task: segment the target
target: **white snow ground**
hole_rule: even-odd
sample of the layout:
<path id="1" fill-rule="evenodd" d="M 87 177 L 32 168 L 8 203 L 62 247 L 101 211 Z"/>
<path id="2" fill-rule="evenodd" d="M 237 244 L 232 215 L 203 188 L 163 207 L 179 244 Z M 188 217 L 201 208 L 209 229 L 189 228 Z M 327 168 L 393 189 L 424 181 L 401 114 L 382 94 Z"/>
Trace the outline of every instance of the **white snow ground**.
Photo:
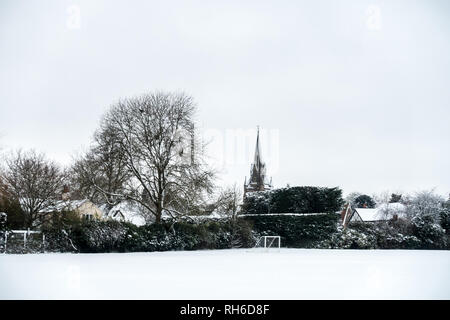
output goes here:
<path id="1" fill-rule="evenodd" d="M 174 252 L 93 254 L 52 254 L 14 255 L 0 254 L 0 299 L 450 299 L 450 251 L 382 250 L 337 250 L 275 249 L 267 252 L 262 249 L 234 249 L 228 250 L 182 251 Z"/>

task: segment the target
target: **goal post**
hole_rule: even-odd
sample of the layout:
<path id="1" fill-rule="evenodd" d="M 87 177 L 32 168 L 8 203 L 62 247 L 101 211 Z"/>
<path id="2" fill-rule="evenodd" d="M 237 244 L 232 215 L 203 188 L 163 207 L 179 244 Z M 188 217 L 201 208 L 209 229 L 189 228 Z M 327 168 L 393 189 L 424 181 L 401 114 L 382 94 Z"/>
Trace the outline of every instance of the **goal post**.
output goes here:
<path id="1" fill-rule="evenodd" d="M 10 230 L 5 232 L 3 242 L 3 253 L 28 253 L 45 252 L 45 234 L 40 231 L 33 231 L 29 230 Z"/>
<path id="2" fill-rule="evenodd" d="M 256 243 L 254 247 L 255 248 L 266 248 L 264 249 L 275 248 L 280 249 L 281 245 L 281 237 L 279 236 L 261 236 Z"/>

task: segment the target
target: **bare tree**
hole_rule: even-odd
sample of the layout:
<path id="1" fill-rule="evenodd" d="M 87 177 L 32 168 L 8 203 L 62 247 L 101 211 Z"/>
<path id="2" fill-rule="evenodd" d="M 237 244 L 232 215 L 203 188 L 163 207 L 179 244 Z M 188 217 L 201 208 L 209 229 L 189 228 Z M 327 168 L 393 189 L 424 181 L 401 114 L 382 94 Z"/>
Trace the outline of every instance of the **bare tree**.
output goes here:
<path id="1" fill-rule="evenodd" d="M 19 150 L 6 159 L 6 164 L 5 171 L 3 175 L 3 186 L 0 186 L 4 194 L 9 198 L 21 204 L 22 210 L 24 215 L 25 227 L 34 228 L 44 223 L 49 213 L 44 213 L 45 209 L 51 206 L 59 199 L 65 180 L 65 176 L 61 168 L 55 163 L 45 158 L 43 154 L 39 154 L 34 151 L 30 151 L 24 152 Z"/>
<path id="2" fill-rule="evenodd" d="M 212 189 L 212 179 L 214 175 L 207 167 L 202 156 L 202 149 L 198 144 L 195 137 L 194 122 L 195 105 L 192 98 L 182 93 L 168 93 L 158 92 L 129 99 L 124 99 L 113 105 L 102 120 L 98 135 L 109 134 L 113 139 L 119 155 L 123 156 L 124 168 L 127 172 L 127 178 L 122 187 L 119 191 L 110 191 L 95 182 L 95 187 L 106 196 L 130 200 L 145 208 L 146 214 L 152 216 L 157 223 L 161 222 L 162 213 L 166 212 L 172 216 L 188 214 L 194 211 L 203 195 Z"/>
<path id="3" fill-rule="evenodd" d="M 445 200 L 441 195 L 435 193 L 434 190 L 427 190 L 418 192 L 407 200 L 407 207 L 406 214 L 408 219 L 412 220 L 416 218 L 424 218 L 429 219 L 435 223 L 439 223 L 441 217 L 440 216 L 444 208 Z"/>
<path id="4" fill-rule="evenodd" d="M 131 177 L 126 166 L 126 158 L 119 145 L 118 138 L 114 136 L 115 131 L 105 128 L 95 133 L 94 137 L 94 141 L 87 153 L 79 157 L 75 161 L 71 169 L 71 187 L 76 195 L 88 198 L 95 203 L 100 204 L 114 205 L 121 199 L 114 195 L 124 192 L 124 183 Z"/>
<path id="5" fill-rule="evenodd" d="M 372 194 L 372 198 L 373 198 L 377 206 L 383 205 L 389 203 L 391 198 L 391 192 L 387 190 L 381 192 Z"/>
<path id="6" fill-rule="evenodd" d="M 228 187 L 221 191 L 218 197 L 216 210 L 221 213 L 225 214 L 231 218 L 232 220 L 236 220 L 237 215 L 239 212 L 243 196 L 242 190 L 238 188 L 236 184 Z"/>

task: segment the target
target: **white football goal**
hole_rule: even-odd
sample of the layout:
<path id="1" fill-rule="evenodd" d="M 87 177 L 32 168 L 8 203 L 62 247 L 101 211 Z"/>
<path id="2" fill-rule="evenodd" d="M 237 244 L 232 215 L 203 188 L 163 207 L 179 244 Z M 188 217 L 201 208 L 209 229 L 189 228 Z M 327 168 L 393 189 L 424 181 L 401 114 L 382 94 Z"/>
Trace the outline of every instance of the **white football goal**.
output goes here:
<path id="1" fill-rule="evenodd" d="M 16 253 L 39 252 L 45 252 L 45 235 L 39 231 L 33 231 L 29 230 L 12 230 L 5 232 L 3 241 L 3 253 Z"/>
<path id="2" fill-rule="evenodd" d="M 275 248 L 280 249 L 281 245 L 281 240 L 280 236 L 263 236 L 259 238 L 254 247 L 255 248 L 266 248 L 264 249 Z"/>

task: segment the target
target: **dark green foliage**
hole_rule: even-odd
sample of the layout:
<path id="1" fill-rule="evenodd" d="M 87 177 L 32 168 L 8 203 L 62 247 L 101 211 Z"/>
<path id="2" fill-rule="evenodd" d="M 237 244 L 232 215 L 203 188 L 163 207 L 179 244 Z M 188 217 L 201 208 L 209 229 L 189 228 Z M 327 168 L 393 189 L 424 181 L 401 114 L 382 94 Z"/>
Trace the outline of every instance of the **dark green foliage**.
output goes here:
<path id="1" fill-rule="evenodd" d="M 447 235 L 450 235 L 450 204 L 444 204 L 443 209 L 440 214 L 440 224 L 441 226 L 445 231 Z"/>
<path id="2" fill-rule="evenodd" d="M 421 242 L 421 249 L 441 249 L 446 247 L 447 243 L 447 238 L 444 230 L 439 224 L 435 223 L 432 217 L 424 217 L 416 216 L 412 221 L 413 229 L 413 233 Z"/>
<path id="3" fill-rule="evenodd" d="M 45 252 L 78 252 L 78 248 L 74 245 L 72 230 L 68 230 L 55 228 L 48 228 L 44 230 L 45 238 Z"/>
<path id="4" fill-rule="evenodd" d="M 7 230 L 6 225 L 6 220 L 7 216 L 6 213 L 4 213 L 0 211 L 0 253 L 4 252 L 5 250 L 5 235 Z"/>
<path id="5" fill-rule="evenodd" d="M 156 251 L 179 250 L 212 249 L 216 245 L 214 236 L 219 236 L 219 231 L 216 234 L 208 233 L 208 225 L 204 224 L 198 225 L 190 223 L 183 222 L 172 225 L 168 223 L 155 224 L 132 228 L 128 233 L 123 247 L 124 251 Z"/>
<path id="6" fill-rule="evenodd" d="M 248 247 L 253 244 L 253 240 L 250 226 L 247 221 L 210 221 L 199 223 L 191 223 L 185 222 L 153 224 L 139 227 L 132 224 L 115 221 L 93 221 L 74 228 L 69 234 L 56 232 L 56 229 L 48 230 L 48 252 L 59 248 L 63 251 L 74 251 L 72 245 L 80 252 L 98 253 L 103 252 L 143 252 L 177 250 L 222 249 L 237 247 Z"/>
<path id="7" fill-rule="evenodd" d="M 5 236 L 5 232 L 7 231 L 4 231 L 0 230 L 0 253 L 6 252 L 5 251 L 5 240 L 4 242 Z"/>
<path id="8" fill-rule="evenodd" d="M 2 204 L 2 208 L 7 210 L 10 214 L 0 214 L 0 253 L 6 252 L 9 253 L 29 253 L 44 252 L 44 244 L 42 234 L 28 234 L 26 238 L 26 243 L 25 245 L 23 233 L 12 233 L 11 230 L 19 229 L 23 229 L 23 215 L 21 214 L 20 207 L 12 202 L 4 201 Z"/>
<path id="9" fill-rule="evenodd" d="M 301 248 L 337 248 L 360 249 L 449 249 L 449 244 L 444 229 L 431 218 L 415 218 L 411 221 L 403 219 L 388 222 L 370 223 L 352 223 L 344 230 L 340 224 L 340 218 L 337 213 L 305 215 L 300 214 L 242 215 L 236 219 L 195 222 L 166 222 L 138 227 L 133 224 L 115 221 L 94 221 L 77 224 L 62 223 L 63 219 L 55 221 L 51 228 L 44 231 L 47 238 L 45 251 L 106 252 L 141 252 L 179 250 L 222 249 L 239 247 L 246 248 L 252 247 L 258 238 L 265 235 L 280 235 L 282 247 Z M 441 216 L 441 224 L 448 224 L 448 216 L 445 210 Z"/>
<path id="10" fill-rule="evenodd" d="M 450 249 L 450 203 L 448 200 L 446 204 L 444 204 L 444 209 L 441 213 L 440 215 L 441 227 L 444 229 L 446 236 L 447 249 Z"/>
<path id="11" fill-rule="evenodd" d="M 64 230 L 80 227 L 82 223 L 82 219 L 78 213 L 71 211 L 63 211 L 59 212 L 55 212 L 50 214 L 52 215 L 48 217 L 48 221 L 42 225 L 43 230 L 50 229 L 56 229 L 61 230 L 66 229 Z"/>
<path id="12" fill-rule="evenodd" d="M 0 212 L 4 212 L 7 213 L 7 218 L 6 225 L 8 229 L 13 230 L 20 229 L 24 229 L 25 223 L 25 216 L 23 212 L 19 203 L 8 198 L 3 197 L 0 202 Z"/>
<path id="13" fill-rule="evenodd" d="M 219 249 L 252 247 L 259 236 L 266 235 L 281 235 L 283 246 L 292 247 L 314 247 L 315 243 L 329 237 L 335 231 L 338 217 L 336 214 L 323 215 L 299 216 L 282 215 L 278 216 L 249 216 L 235 220 L 215 221 L 210 221 L 199 223 L 192 223 L 184 222 L 153 224 L 139 227 L 126 223 L 114 221 L 94 221 L 75 228 L 68 237 L 58 234 L 59 238 L 54 236 L 58 243 L 66 243 L 64 251 L 71 249 L 71 243 L 66 240 L 70 238 L 79 252 L 141 252 L 179 250 Z"/>
<path id="14" fill-rule="evenodd" d="M 246 248 L 251 247 L 255 244 L 254 233 L 252 227 L 252 223 L 244 219 L 238 219 L 235 221 L 231 221 L 229 222 L 231 230 L 231 247 L 236 248 Z"/>
<path id="15" fill-rule="evenodd" d="M 391 203 L 395 203 L 400 202 L 402 198 L 402 194 L 397 194 L 393 193 L 392 192 L 391 197 L 389 201 Z"/>
<path id="16" fill-rule="evenodd" d="M 434 222 L 421 219 L 414 219 L 413 221 L 403 220 L 375 223 L 353 223 L 346 229 L 339 228 L 338 232 L 333 234 L 331 238 L 322 242 L 319 246 L 321 248 L 337 248 L 360 249 L 444 249 L 448 248 L 447 240 L 442 228 Z"/>
<path id="17" fill-rule="evenodd" d="M 340 231 L 331 235 L 330 239 L 326 239 L 316 246 L 317 248 L 342 249 L 375 249 L 377 246 L 377 241 L 376 236 L 373 231 L 362 224 L 358 226 L 354 225 L 353 228 L 348 228 L 344 230 L 341 228 L 337 229 Z"/>
<path id="18" fill-rule="evenodd" d="M 369 236 L 374 242 L 371 248 L 386 249 L 409 249 L 420 248 L 420 240 L 414 236 L 411 224 L 407 221 L 403 220 L 375 223 L 358 224 L 351 228 L 356 229 Z"/>
<path id="19" fill-rule="evenodd" d="M 375 201 L 369 196 L 364 194 L 359 196 L 354 200 L 353 206 L 357 208 L 364 208 L 362 207 L 370 208 L 374 208 L 376 204 Z"/>
<path id="20" fill-rule="evenodd" d="M 81 252 L 87 252 L 92 253 L 97 252 L 111 252 L 122 251 L 122 245 L 128 234 L 128 230 L 132 225 L 128 223 L 116 221 L 91 221 L 83 223 L 80 227 L 75 228 L 72 233 L 71 237 L 75 247 Z"/>
<path id="21" fill-rule="evenodd" d="M 7 220 L 7 214 L 3 212 L 0 211 L 0 231 L 6 231 L 7 227 L 6 229 L 7 224 L 6 226 Z"/>
<path id="22" fill-rule="evenodd" d="M 242 212 L 246 214 L 284 213 L 333 213 L 340 210 L 343 203 L 342 192 L 339 188 L 328 188 L 303 186 L 301 187 L 292 187 L 276 189 L 269 191 L 250 193 L 245 197 Z"/>
<path id="23" fill-rule="evenodd" d="M 75 245 L 73 238 L 78 234 L 79 234 L 81 229 L 84 225 L 80 217 L 76 212 L 70 211 L 64 211 L 60 212 L 53 212 L 48 218 L 47 222 L 42 225 L 42 231 L 45 235 L 45 252 L 75 252 L 79 249 Z"/>
<path id="24" fill-rule="evenodd" d="M 332 234 L 337 232 L 337 225 L 339 217 L 337 214 L 320 214 L 318 215 L 269 215 L 249 216 L 241 218 L 252 223 L 253 229 L 259 236 L 270 235 L 279 235 L 281 238 L 282 247 L 315 247 L 316 244 L 331 237 Z"/>
<path id="25" fill-rule="evenodd" d="M 254 192 L 246 196 L 243 203 L 242 208 L 242 212 L 245 214 L 260 214 L 269 213 L 269 201 L 270 193 L 266 191 L 262 191 L 258 192 Z M 277 201 L 279 200 L 274 200 Z"/>

